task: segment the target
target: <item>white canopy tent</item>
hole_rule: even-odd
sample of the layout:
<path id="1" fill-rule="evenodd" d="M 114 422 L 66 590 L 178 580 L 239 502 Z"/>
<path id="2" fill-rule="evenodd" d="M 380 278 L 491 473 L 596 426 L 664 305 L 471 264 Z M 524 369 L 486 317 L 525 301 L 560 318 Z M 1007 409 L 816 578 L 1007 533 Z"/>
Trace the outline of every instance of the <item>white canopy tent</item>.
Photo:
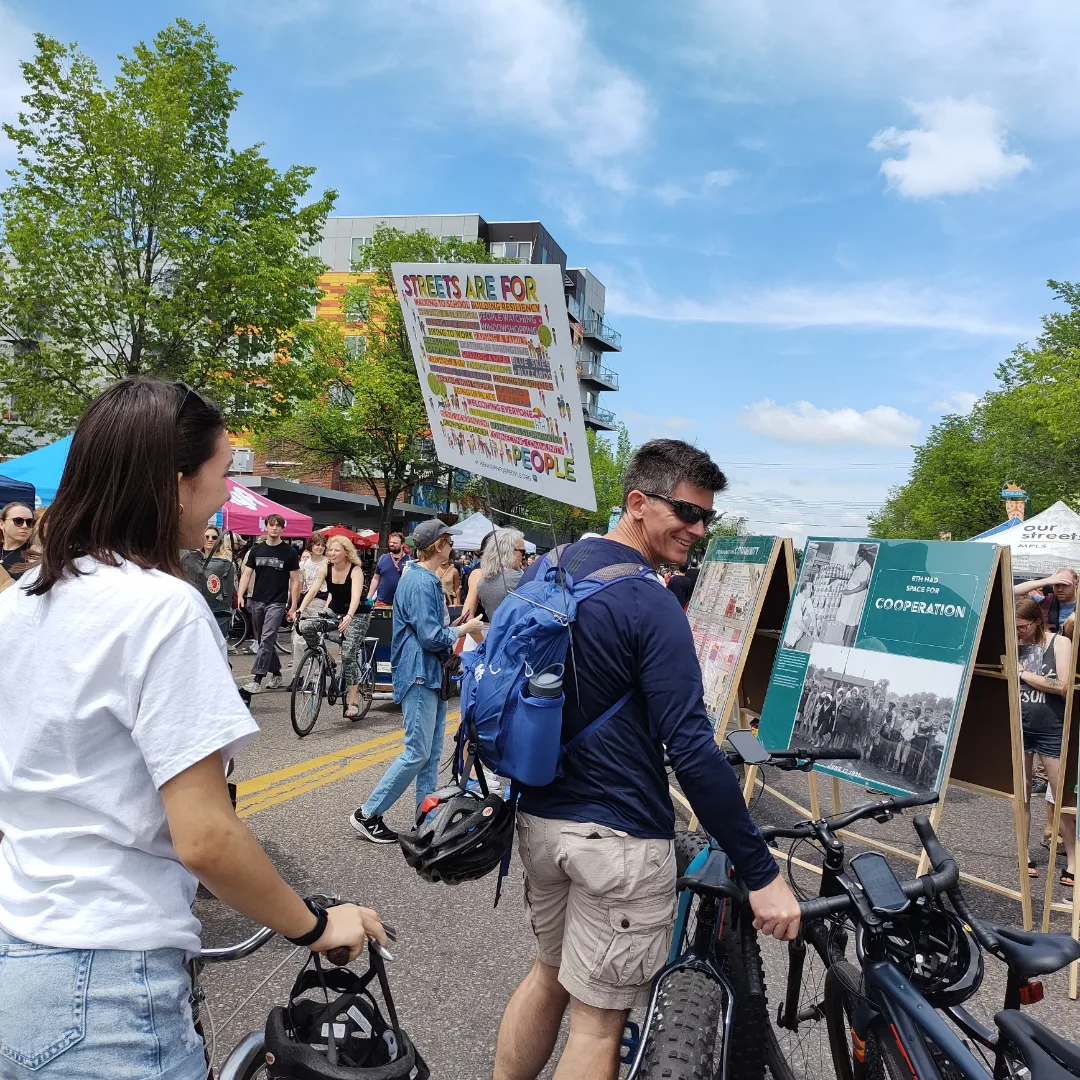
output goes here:
<path id="1" fill-rule="evenodd" d="M 453 537 L 455 549 L 461 551 L 478 552 L 485 537 L 489 535 L 495 527 L 490 519 L 481 512 L 476 512 L 458 523 L 459 533 Z M 526 552 L 535 553 L 536 545 L 525 539 Z"/>
<path id="2" fill-rule="evenodd" d="M 972 538 L 970 542 L 996 543 L 1000 546 L 1010 546 L 1013 576 L 1023 579 L 1043 578 L 1064 567 L 1080 571 L 1080 516 L 1059 500 L 1041 513 L 1007 528 L 1000 527 Z"/>

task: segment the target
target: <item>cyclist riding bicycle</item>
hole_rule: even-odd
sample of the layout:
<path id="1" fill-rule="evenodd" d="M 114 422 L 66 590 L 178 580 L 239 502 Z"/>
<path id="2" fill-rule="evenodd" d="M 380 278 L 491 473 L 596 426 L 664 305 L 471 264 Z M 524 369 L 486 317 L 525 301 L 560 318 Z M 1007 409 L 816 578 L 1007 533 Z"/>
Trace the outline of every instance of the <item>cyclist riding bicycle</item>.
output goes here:
<path id="1" fill-rule="evenodd" d="M 499 1031 L 494 1080 L 536 1078 L 553 1052 L 563 1012 L 570 1007 L 570 1032 L 562 1060 L 600 1080 L 615 1078 L 625 1018 L 666 960 L 675 907 L 674 815 L 664 761 L 666 749 L 682 789 L 706 829 L 721 842 L 747 884 L 758 929 L 783 939 L 796 936 L 799 908 L 745 807 L 735 774 L 718 746 L 704 705 L 702 681 L 689 625 L 678 600 L 658 579 L 626 578 L 580 604 L 567 657 L 562 740 L 564 744 L 626 696 L 626 703 L 564 759 L 563 775 L 543 788 L 522 788 L 517 826 L 526 880 L 526 909 L 538 947 L 534 967 L 510 1000 Z M 644 444 L 631 458 L 624 478 L 623 517 L 607 537 L 579 541 L 556 556 L 575 580 L 612 566 L 682 564 L 714 516 L 713 495 L 727 486 L 723 473 L 704 452 L 677 440 L 657 440 Z M 525 572 L 527 582 L 546 562 Z"/>
<path id="2" fill-rule="evenodd" d="M 299 607 L 300 632 L 311 648 L 317 648 L 317 638 L 314 631 L 323 620 L 333 621 L 342 636 L 341 651 L 347 694 L 346 719 L 356 719 L 359 715 L 359 652 L 370 622 L 370 611 L 357 618 L 357 612 L 363 598 L 364 579 L 358 555 L 352 542 L 345 536 L 333 536 L 327 543 L 326 562 L 312 584 Z M 306 632 L 303 618 L 307 608 L 324 588 L 329 593 L 325 611 L 316 619 L 308 619 Z"/>
<path id="3" fill-rule="evenodd" d="M 369 934 L 384 943 L 386 936 L 375 912 L 351 904 L 317 911 L 289 887 L 232 808 L 224 766 L 258 731 L 231 678 L 222 639 L 205 600 L 184 577 L 179 551 L 200 546 L 205 522 L 224 504 L 232 451 L 219 409 L 183 385 L 130 377 L 108 388 L 91 404 L 77 426 L 43 540 L 40 563 L 0 596 L 0 701 L 19 704 L 0 723 L 0 1064 L 1 1076 L 114 1077 L 142 1068 L 176 1080 L 206 1080 L 204 1045 L 193 1023 L 188 958 L 200 952 L 200 926 L 191 909 L 198 881 L 236 910 L 316 952 L 344 946 L 356 957 Z M 50 677 L 39 677 L 46 657 Z"/>

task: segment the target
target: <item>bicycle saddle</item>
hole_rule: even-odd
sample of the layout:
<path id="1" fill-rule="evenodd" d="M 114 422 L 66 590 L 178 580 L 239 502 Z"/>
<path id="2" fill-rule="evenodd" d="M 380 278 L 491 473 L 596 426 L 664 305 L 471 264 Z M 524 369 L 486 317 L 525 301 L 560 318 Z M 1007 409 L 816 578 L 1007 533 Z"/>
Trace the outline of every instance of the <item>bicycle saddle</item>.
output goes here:
<path id="1" fill-rule="evenodd" d="M 1001 956 L 1013 973 L 1022 978 L 1028 978 L 1057 971 L 1080 958 L 1080 942 L 1065 934 L 1046 934 L 1030 931 L 1024 931 L 992 924 L 985 924 L 987 929 L 996 939 Z"/>
<path id="2" fill-rule="evenodd" d="M 1019 1010 L 1003 1010 L 995 1015 L 995 1022 L 1002 1034 L 1014 1044 L 1030 1071 L 1032 1080 L 1071 1080 L 1080 1075 L 1080 1048 L 1066 1040 Z"/>
<path id="3" fill-rule="evenodd" d="M 685 889 L 719 898 L 728 897 L 740 904 L 744 898 L 743 891 L 731 875 L 732 865 L 727 855 L 721 850 L 711 849 L 702 866 L 682 876 L 676 882 L 677 892 Z"/>

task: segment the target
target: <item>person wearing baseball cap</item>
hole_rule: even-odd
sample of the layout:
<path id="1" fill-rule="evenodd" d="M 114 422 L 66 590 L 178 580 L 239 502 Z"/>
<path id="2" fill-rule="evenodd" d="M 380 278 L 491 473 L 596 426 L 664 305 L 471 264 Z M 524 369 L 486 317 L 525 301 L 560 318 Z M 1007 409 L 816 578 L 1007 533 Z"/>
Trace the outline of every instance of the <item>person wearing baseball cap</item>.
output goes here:
<path id="1" fill-rule="evenodd" d="M 405 742 L 403 751 L 392 763 L 365 803 L 351 814 L 350 824 L 357 833 L 374 843 L 393 844 L 398 836 L 383 820 L 383 815 L 395 804 L 415 778 L 416 806 L 438 787 L 437 772 L 445 735 L 446 701 L 440 696 L 443 683 L 442 659 L 447 656 L 460 636 L 479 630 L 484 622 L 478 617 L 452 628 L 438 571 L 448 563 L 457 531 L 434 518 L 418 525 L 410 538 L 416 545 L 416 561 L 400 579 L 394 597 L 391 653 L 394 702 L 400 703 L 404 714 Z"/>

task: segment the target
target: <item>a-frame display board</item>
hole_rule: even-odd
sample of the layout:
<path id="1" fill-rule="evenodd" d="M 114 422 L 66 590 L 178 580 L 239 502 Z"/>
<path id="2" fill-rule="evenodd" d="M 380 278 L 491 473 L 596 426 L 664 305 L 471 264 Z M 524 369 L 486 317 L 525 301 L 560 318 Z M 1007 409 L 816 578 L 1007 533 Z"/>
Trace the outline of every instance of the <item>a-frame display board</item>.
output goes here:
<path id="1" fill-rule="evenodd" d="M 898 794 L 929 790 L 940 793 L 929 817 L 936 828 L 947 808 L 947 789 L 953 785 L 1012 800 L 1018 870 L 1028 859 L 1015 625 L 1008 548 L 939 542 L 810 538 L 807 545 L 761 717 L 759 736 L 767 747 L 828 744 L 860 749 L 861 760 L 814 767 L 833 777 L 833 802 L 839 810 L 842 780 L 857 784 L 861 801 L 867 788 Z M 1032 926 L 1030 881 L 1024 872 L 1016 889 L 964 873 L 962 879 L 1019 901 L 1025 927 Z M 926 872 L 926 859 L 860 834 L 848 833 L 859 842 L 920 863 L 919 872 Z M 810 809 L 771 788 L 771 793 L 809 816 L 820 814 L 815 774 L 810 776 Z"/>
<path id="2" fill-rule="evenodd" d="M 1053 791 L 1055 807 L 1051 831 L 1050 848 L 1042 918 L 1042 931 L 1050 930 L 1051 911 L 1071 913 L 1071 935 L 1080 938 L 1080 896 L 1074 886 L 1070 902 L 1053 902 L 1053 891 L 1057 865 L 1058 839 L 1064 829 L 1070 829 L 1077 836 L 1078 823 L 1076 814 L 1078 771 L 1078 756 L 1080 752 L 1080 724 L 1075 713 L 1080 706 L 1077 666 L 1080 655 L 1080 634 L 1073 630 L 1071 676 L 1067 683 L 1066 706 L 1062 745 L 1065 767 L 1059 770 L 1058 787 Z M 1069 994 L 1074 1001 L 1078 995 L 1078 970 L 1080 963 L 1070 964 Z M 1032 812 L 1038 819 L 1040 806 L 1038 797 L 1032 799 Z"/>
<path id="3" fill-rule="evenodd" d="M 760 716 L 795 579 L 794 557 L 791 539 L 768 536 L 714 537 L 707 549 L 687 612 L 702 673 L 705 705 L 716 732 L 717 742 L 722 741 L 734 716 L 737 726 L 747 726 L 751 717 Z M 689 810 L 685 797 L 673 788 L 672 796 Z"/>

